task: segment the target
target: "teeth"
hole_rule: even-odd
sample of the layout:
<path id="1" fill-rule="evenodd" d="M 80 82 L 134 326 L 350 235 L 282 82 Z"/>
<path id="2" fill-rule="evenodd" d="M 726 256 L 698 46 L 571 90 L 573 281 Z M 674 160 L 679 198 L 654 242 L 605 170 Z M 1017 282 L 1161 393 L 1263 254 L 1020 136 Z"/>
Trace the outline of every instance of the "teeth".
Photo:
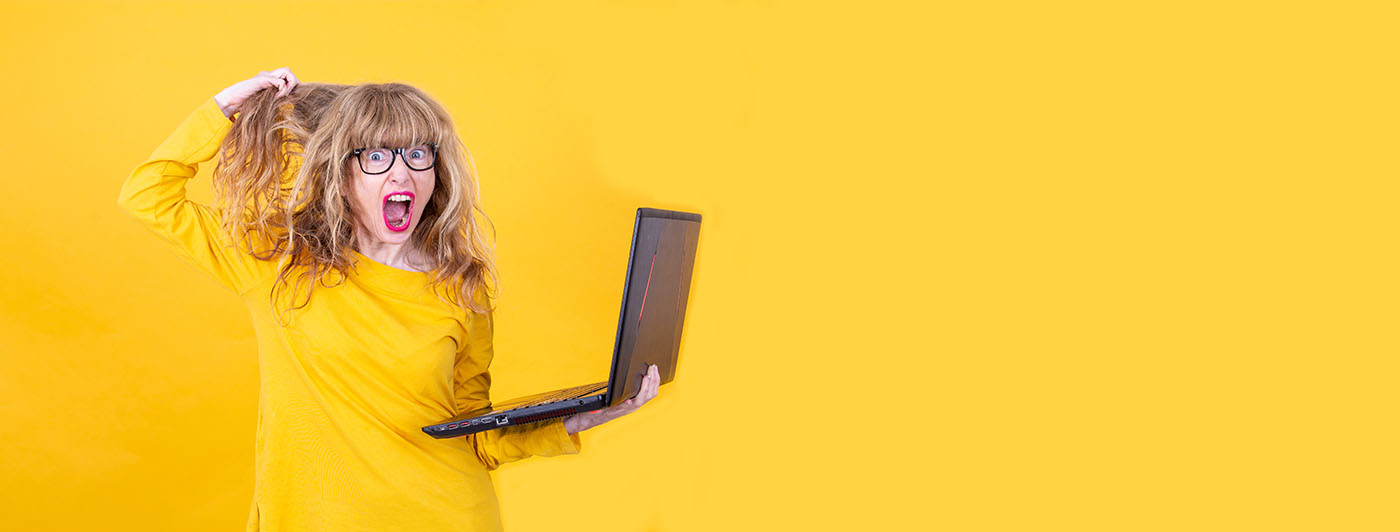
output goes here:
<path id="1" fill-rule="evenodd" d="M 388 201 L 410 201 L 410 197 L 406 194 L 393 194 L 388 197 Z"/>

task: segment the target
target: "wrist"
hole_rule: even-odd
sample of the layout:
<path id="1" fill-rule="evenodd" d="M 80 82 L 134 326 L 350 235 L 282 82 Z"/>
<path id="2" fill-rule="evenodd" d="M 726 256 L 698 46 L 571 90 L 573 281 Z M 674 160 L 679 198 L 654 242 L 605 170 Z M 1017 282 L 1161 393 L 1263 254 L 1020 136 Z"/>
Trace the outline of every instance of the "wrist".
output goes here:
<path id="1" fill-rule="evenodd" d="M 224 115 L 228 118 L 232 118 L 233 113 L 228 102 L 228 98 L 222 91 L 214 96 L 214 101 Z"/>
<path id="2" fill-rule="evenodd" d="M 596 419 L 594 414 L 587 412 L 575 414 L 565 418 L 564 423 L 567 434 L 574 434 L 582 431 L 597 425 Z"/>

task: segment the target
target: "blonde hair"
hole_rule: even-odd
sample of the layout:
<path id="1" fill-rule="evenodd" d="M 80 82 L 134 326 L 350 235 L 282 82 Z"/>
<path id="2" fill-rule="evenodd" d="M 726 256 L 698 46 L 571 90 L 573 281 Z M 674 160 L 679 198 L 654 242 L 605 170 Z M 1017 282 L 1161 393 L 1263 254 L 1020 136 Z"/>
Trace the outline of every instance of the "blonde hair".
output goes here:
<path id="1" fill-rule="evenodd" d="M 221 230 L 243 245 L 254 258 L 279 261 L 278 274 L 268 298 L 280 318 L 283 310 L 277 303 L 290 284 L 289 311 L 308 305 L 314 285 L 333 287 L 344 281 L 353 262 L 355 220 L 351 203 L 353 148 L 402 146 L 424 142 L 437 144 L 436 184 L 407 246 L 428 259 L 434 290 L 443 302 L 476 312 L 488 312 L 498 283 L 491 243 L 483 232 L 492 226 L 481 208 L 474 161 L 458 137 L 450 115 L 439 103 L 417 88 L 400 83 L 349 85 L 306 83 L 276 101 L 273 88 L 262 91 L 247 99 L 222 145 L 212 181 L 218 208 L 224 212 Z M 305 300 L 297 306 L 295 301 L 305 287 Z M 329 273 L 339 279 L 327 285 Z"/>

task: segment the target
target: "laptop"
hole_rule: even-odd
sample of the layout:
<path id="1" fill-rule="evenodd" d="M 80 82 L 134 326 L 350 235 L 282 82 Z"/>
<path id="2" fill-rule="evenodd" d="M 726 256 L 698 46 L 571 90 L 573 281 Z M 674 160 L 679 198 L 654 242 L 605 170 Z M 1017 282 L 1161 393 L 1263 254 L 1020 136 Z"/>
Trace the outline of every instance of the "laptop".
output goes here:
<path id="1" fill-rule="evenodd" d="M 635 219 L 615 344 L 608 381 L 536 394 L 499 403 L 421 428 L 424 432 L 436 438 L 456 437 L 489 430 L 561 417 L 611 406 L 634 396 L 638 392 L 649 365 L 656 364 L 663 385 L 673 381 L 698 240 L 700 214 L 639 207 Z"/>

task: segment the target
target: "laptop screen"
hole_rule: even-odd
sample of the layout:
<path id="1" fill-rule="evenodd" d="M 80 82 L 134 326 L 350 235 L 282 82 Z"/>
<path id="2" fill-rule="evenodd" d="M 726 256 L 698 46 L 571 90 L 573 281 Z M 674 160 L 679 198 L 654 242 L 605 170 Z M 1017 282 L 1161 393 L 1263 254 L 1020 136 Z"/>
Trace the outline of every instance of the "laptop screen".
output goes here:
<path id="1" fill-rule="evenodd" d="M 674 377 L 698 241 L 701 215 L 691 213 L 639 208 L 635 225 L 614 356 L 605 403 L 610 406 L 633 396 L 640 388 L 641 379 L 649 365 L 656 363 L 663 383 L 670 382 Z"/>

